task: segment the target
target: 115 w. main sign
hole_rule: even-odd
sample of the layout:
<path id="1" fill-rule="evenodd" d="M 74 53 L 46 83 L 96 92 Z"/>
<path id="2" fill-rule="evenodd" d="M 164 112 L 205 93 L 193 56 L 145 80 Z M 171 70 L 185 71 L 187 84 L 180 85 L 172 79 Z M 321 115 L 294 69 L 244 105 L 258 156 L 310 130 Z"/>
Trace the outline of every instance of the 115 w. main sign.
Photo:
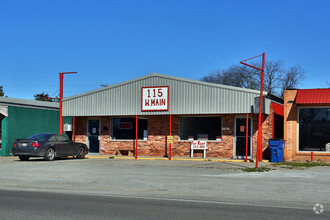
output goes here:
<path id="1" fill-rule="evenodd" d="M 141 110 L 144 111 L 168 111 L 169 109 L 168 100 L 169 102 L 169 87 L 167 86 L 160 86 L 158 87 L 142 87 L 141 96 Z"/>

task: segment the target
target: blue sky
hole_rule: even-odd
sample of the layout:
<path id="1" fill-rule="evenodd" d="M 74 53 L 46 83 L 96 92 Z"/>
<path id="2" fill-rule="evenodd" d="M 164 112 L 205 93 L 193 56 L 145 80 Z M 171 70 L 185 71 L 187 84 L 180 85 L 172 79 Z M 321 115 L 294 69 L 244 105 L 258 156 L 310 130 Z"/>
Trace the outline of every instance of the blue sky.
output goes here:
<path id="1" fill-rule="evenodd" d="M 155 1 L 135 0 L 109 1 L 103 0 L 16 0 L 0 2 L 0 23 L 1 27 L 0 44 L 0 85 L 3 85 L 6 97 L 33 99 L 33 95 L 44 91 L 52 95 L 59 90 L 59 72 L 78 71 L 77 75 L 66 75 L 64 79 L 64 93 L 65 97 L 99 88 L 101 84 L 114 84 L 149 74 L 153 72 L 197 80 L 217 69 L 224 69 L 242 60 L 266 52 L 266 60 L 283 60 L 286 67 L 299 64 L 306 70 L 306 78 L 298 88 L 322 88 L 327 87 L 326 81 L 330 81 L 330 1 L 326 0 L 309 1 L 297 0 L 230 1 L 226 0 L 175 0 L 161 0 Z"/>

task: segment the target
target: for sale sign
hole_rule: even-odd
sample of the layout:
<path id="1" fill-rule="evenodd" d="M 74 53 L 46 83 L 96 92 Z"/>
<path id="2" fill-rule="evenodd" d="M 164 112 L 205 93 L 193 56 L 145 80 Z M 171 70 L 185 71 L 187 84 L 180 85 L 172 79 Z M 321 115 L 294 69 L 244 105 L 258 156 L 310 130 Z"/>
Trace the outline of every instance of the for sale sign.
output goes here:
<path id="1" fill-rule="evenodd" d="M 191 145 L 191 149 L 199 150 L 203 150 L 207 149 L 207 142 L 205 141 L 192 141 Z"/>
<path id="2" fill-rule="evenodd" d="M 169 107 L 168 103 L 169 99 L 168 100 L 169 94 L 169 87 L 167 86 L 161 86 L 159 87 L 142 87 L 141 98 L 141 110 L 144 111 L 168 111 Z"/>

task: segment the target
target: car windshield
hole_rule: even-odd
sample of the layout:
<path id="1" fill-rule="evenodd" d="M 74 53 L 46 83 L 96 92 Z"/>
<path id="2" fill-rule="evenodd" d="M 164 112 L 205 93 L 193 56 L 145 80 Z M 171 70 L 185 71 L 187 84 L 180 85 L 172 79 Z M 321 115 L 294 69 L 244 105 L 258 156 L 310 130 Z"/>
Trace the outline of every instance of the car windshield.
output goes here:
<path id="1" fill-rule="evenodd" d="M 49 139 L 51 135 L 52 134 L 38 134 L 31 136 L 26 139 L 33 139 L 41 141 L 45 141 Z"/>

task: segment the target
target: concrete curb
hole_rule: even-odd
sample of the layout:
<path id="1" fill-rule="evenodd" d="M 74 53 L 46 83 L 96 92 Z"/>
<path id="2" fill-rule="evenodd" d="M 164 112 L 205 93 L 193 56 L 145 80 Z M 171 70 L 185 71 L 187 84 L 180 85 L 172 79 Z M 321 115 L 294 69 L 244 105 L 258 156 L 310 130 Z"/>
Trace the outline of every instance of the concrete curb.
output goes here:
<path id="1" fill-rule="evenodd" d="M 226 159 L 207 159 L 189 158 L 172 158 L 172 160 L 181 161 L 201 161 L 220 162 L 245 162 L 245 160 Z M 126 157 L 120 156 L 86 156 L 86 158 L 99 159 L 114 159 L 131 160 L 135 160 L 135 157 L 131 157 L 125 156 Z M 170 160 L 167 158 L 156 158 L 158 157 L 150 158 L 141 157 L 136 160 Z M 269 160 L 264 160 L 261 162 L 265 163 L 269 163 Z M 257 161 L 253 160 L 254 161 L 250 160 L 247 162 L 253 163 L 251 162 L 255 163 Z"/>

